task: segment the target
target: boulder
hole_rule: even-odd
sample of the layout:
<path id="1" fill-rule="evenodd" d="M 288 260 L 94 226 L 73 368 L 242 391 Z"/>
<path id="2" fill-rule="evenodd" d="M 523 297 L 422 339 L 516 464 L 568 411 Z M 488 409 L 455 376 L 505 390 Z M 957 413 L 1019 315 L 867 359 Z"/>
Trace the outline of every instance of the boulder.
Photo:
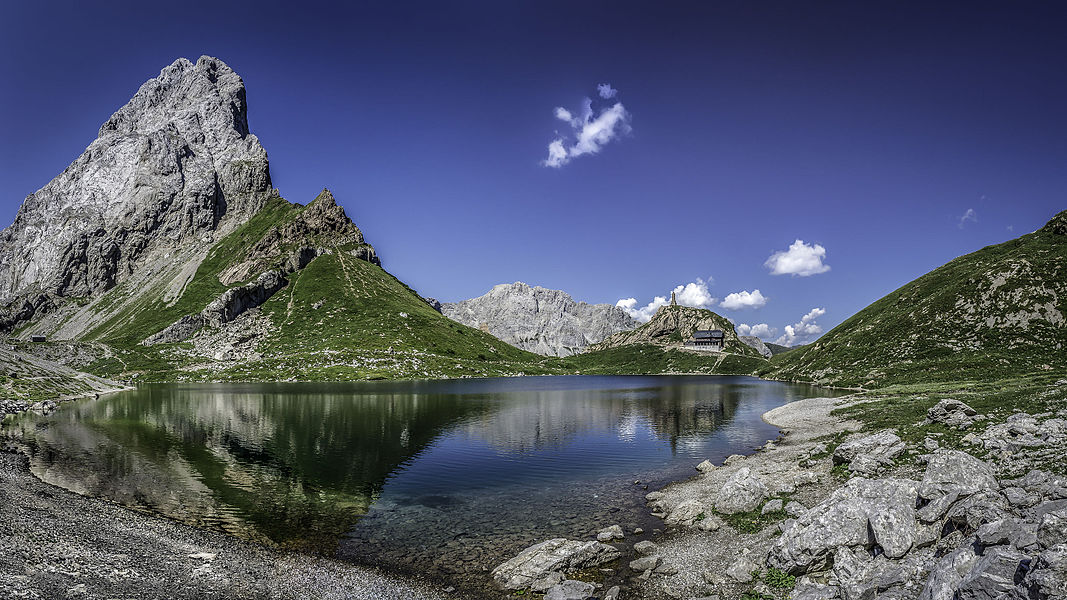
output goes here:
<path id="1" fill-rule="evenodd" d="M 1004 546 L 997 546 L 986 550 L 960 582 L 957 589 L 957 600 L 996 600 L 1014 596 L 1016 576 L 1021 579 L 1022 560 L 1028 559 L 1026 555 L 1012 548 Z"/>
<path id="2" fill-rule="evenodd" d="M 722 527 L 725 523 L 722 519 L 712 514 L 708 514 L 702 519 L 698 518 L 695 522 L 695 526 L 702 531 L 716 531 Z"/>
<path id="3" fill-rule="evenodd" d="M 657 555 L 652 555 L 650 556 L 645 556 L 634 560 L 629 563 L 630 568 L 634 571 L 641 572 L 654 569 L 661 563 L 661 557 Z"/>
<path id="4" fill-rule="evenodd" d="M 789 501 L 784 507 L 785 512 L 791 517 L 796 518 L 800 516 L 805 513 L 808 509 L 802 504 L 796 501 Z"/>
<path id="5" fill-rule="evenodd" d="M 501 587 L 511 590 L 527 589 L 535 582 L 542 579 L 552 572 L 566 573 L 571 571 L 595 567 L 619 558 L 622 554 L 617 548 L 599 542 L 571 540 L 563 538 L 556 538 L 531 546 L 494 569 L 491 574 L 494 581 Z"/>
<path id="6" fill-rule="evenodd" d="M 1030 598 L 1067 598 L 1067 541 L 1047 549 L 1031 562 L 1031 569 L 1025 576 L 1021 586 L 1028 591 Z"/>
<path id="7" fill-rule="evenodd" d="M 882 598 L 884 593 L 905 584 L 914 579 L 920 568 L 915 561 L 890 561 L 883 555 L 872 558 L 866 550 L 859 548 L 839 548 L 834 557 L 833 572 L 838 582 L 840 594 L 844 600 L 864 600 L 877 597 Z"/>
<path id="8" fill-rule="evenodd" d="M 634 551 L 638 554 L 643 556 L 653 554 L 658 548 L 657 544 L 648 540 L 644 540 L 636 543 L 633 546 Z"/>
<path id="9" fill-rule="evenodd" d="M 980 544 L 987 547 L 991 546 L 1008 545 L 1019 550 L 1028 550 L 1037 546 L 1038 541 L 1035 523 L 1024 523 L 1013 517 L 1006 517 L 981 525 L 975 534 Z"/>
<path id="10" fill-rule="evenodd" d="M 906 554 L 919 537 L 914 506 L 918 495 L 915 481 L 899 479 L 869 480 L 858 476 L 833 492 L 830 496 L 798 517 L 795 524 L 783 533 L 772 548 L 767 562 L 770 566 L 798 575 L 824 568 L 839 547 L 859 547 L 871 549 L 878 545 L 888 558 L 898 558 Z"/>
<path id="11" fill-rule="evenodd" d="M 596 537 L 599 542 L 609 542 L 618 539 L 620 540 L 624 538 L 622 527 L 616 524 L 602 529 L 598 531 Z"/>
<path id="12" fill-rule="evenodd" d="M 718 468 L 709 460 L 704 460 L 696 466 L 696 470 L 702 473 L 708 473 Z"/>
<path id="13" fill-rule="evenodd" d="M 950 427 L 965 428 L 969 426 L 974 422 L 977 411 L 963 402 L 953 399 L 943 399 L 927 411 L 927 423 L 940 423 Z"/>
<path id="14" fill-rule="evenodd" d="M 705 507 L 700 501 L 690 499 L 682 502 L 669 513 L 665 520 L 667 525 L 692 525 L 700 515 L 705 514 Z"/>
<path id="15" fill-rule="evenodd" d="M 761 570 L 762 566 L 762 562 L 761 558 L 758 554 L 753 552 L 742 556 L 735 560 L 727 570 L 726 573 L 730 578 L 739 583 L 749 583 L 753 581 L 753 572 Z"/>
<path id="16" fill-rule="evenodd" d="M 586 600 L 592 595 L 595 590 L 595 586 L 590 583 L 574 580 L 566 580 L 548 589 L 544 597 L 547 600 Z"/>
<path id="17" fill-rule="evenodd" d="M 998 489 L 999 486 L 990 465 L 966 453 L 954 450 L 943 449 L 937 451 L 930 456 L 924 476 L 919 488 L 920 497 L 932 500 L 953 492 L 963 496 L 971 495 L 983 490 Z"/>
<path id="18" fill-rule="evenodd" d="M 833 457 L 834 464 L 849 464 L 849 470 L 863 474 L 874 474 L 891 464 L 894 459 L 906 450 L 906 446 L 893 430 L 885 430 L 878 433 L 841 444 L 834 452 Z"/>
<path id="19" fill-rule="evenodd" d="M 715 508 L 722 513 L 731 514 L 755 510 L 769 494 L 767 487 L 748 467 L 742 467 L 729 478 L 723 485 L 716 499 Z"/>
<path id="20" fill-rule="evenodd" d="M 977 530 L 984 524 L 993 522 L 1010 516 L 1008 503 L 1001 493 L 994 490 L 986 490 L 960 501 L 953 505 L 946 515 L 947 520 L 959 529 L 969 533 Z"/>
<path id="21" fill-rule="evenodd" d="M 782 511 L 784 508 L 784 504 L 783 500 L 779 499 L 773 499 L 764 504 L 761 510 L 761 515 L 766 515 L 769 513 L 777 511 Z"/>
<path id="22" fill-rule="evenodd" d="M 1038 527 L 1037 536 L 1037 540 L 1042 548 L 1049 548 L 1067 542 L 1067 509 L 1053 511 L 1047 512 L 1042 516 Z"/>
<path id="23" fill-rule="evenodd" d="M 954 600 L 956 592 L 965 575 L 969 573 L 972 567 L 978 560 L 978 555 L 975 551 L 972 544 L 966 544 L 941 558 L 933 567 L 919 596 L 919 600 Z"/>

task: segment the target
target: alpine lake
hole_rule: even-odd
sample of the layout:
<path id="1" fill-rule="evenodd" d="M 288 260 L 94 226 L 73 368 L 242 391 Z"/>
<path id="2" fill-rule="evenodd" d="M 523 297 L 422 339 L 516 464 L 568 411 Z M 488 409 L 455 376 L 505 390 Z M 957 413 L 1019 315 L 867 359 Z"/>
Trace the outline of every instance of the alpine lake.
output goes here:
<path id="1" fill-rule="evenodd" d="M 338 383 L 156 384 L 95 399 L 66 403 L 50 416 L 23 414 L 5 422 L 3 435 L 24 448 L 36 477 L 62 488 L 277 547 L 319 553 L 400 573 L 421 574 L 468 589 L 486 589 L 489 570 L 532 544 L 556 537 L 592 539 L 598 529 L 619 523 L 632 543 L 664 527 L 646 508 L 644 494 L 695 474 L 694 466 L 707 458 L 718 464 L 730 454 L 747 454 L 779 433 L 760 419 L 762 413 L 796 399 L 844 393 L 814 387 L 733 376 L 558 376 L 430 381 Z M 638 526 L 646 531 L 642 536 L 630 535 Z"/>

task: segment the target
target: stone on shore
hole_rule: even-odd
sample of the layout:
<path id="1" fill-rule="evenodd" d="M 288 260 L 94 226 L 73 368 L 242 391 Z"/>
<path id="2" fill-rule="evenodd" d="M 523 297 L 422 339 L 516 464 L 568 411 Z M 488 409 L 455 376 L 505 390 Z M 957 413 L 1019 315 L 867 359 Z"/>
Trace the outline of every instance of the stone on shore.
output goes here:
<path id="1" fill-rule="evenodd" d="M 733 514 L 755 510 L 769 494 L 768 487 L 747 467 L 742 467 L 729 478 L 722 486 L 715 503 L 715 508 L 720 512 L 727 514 Z"/>
<path id="2" fill-rule="evenodd" d="M 505 589 L 514 590 L 525 589 L 554 572 L 566 573 L 571 571 L 595 567 L 619 558 L 622 554 L 617 548 L 599 542 L 572 540 L 556 538 L 529 547 L 493 570 L 491 574 L 495 582 Z"/>
<path id="3" fill-rule="evenodd" d="M 899 558 L 908 552 L 919 537 L 916 524 L 915 506 L 918 496 L 915 481 L 900 479 L 870 480 L 860 477 L 851 480 L 824 500 L 800 516 L 792 527 L 785 531 L 772 548 L 767 562 L 770 566 L 798 575 L 825 568 L 839 547 L 857 547 L 872 548 L 877 544 L 888 558 Z"/>
<path id="4" fill-rule="evenodd" d="M 624 538 L 622 527 L 616 524 L 599 530 L 596 537 L 599 542 L 609 542 L 616 539 L 620 540 Z"/>
<path id="5" fill-rule="evenodd" d="M 671 511 L 665 520 L 667 525 L 692 525 L 700 515 L 705 514 L 705 508 L 703 504 L 696 500 L 686 500 L 681 503 Z"/>
<path id="6" fill-rule="evenodd" d="M 575 580 L 567 580 L 549 588 L 544 596 L 545 600 L 587 600 L 593 593 L 595 589 L 594 585 L 589 583 Z"/>

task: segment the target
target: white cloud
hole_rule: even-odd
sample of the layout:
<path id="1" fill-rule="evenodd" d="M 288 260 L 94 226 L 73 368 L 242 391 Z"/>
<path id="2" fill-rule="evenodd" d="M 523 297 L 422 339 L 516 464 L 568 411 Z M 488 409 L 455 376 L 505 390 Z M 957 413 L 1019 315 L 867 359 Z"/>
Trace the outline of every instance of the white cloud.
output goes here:
<path id="1" fill-rule="evenodd" d="M 555 167 L 559 167 L 567 161 L 567 152 L 563 144 L 562 140 L 558 139 L 552 142 L 549 146 L 549 156 L 544 162 L 545 166 Z"/>
<path id="2" fill-rule="evenodd" d="M 736 292 L 728 294 L 720 304 L 721 307 L 733 310 L 738 310 L 751 308 L 753 309 L 763 307 L 768 302 L 769 298 L 763 296 L 759 289 L 755 289 L 751 293 L 747 291 Z"/>
<path id="3" fill-rule="evenodd" d="M 736 327 L 737 335 L 748 336 L 755 336 L 765 340 L 772 338 L 776 335 L 778 331 L 777 328 L 772 327 L 765 323 L 750 325 L 742 323 Z"/>
<path id="4" fill-rule="evenodd" d="M 707 308 L 715 304 L 718 299 L 711 295 L 708 288 L 709 282 L 699 278 L 694 282 L 676 286 L 673 290 L 678 304 L 684 306 L 689 306 L 701 308 Z M 670 303 L 670 294 L 663 296 L 657 296 L 650 302 L 643 306 L 638 307 L 638 301 L 634 298 L 621 299 L 617 301 L 616 305 L 624 310 L 639 322 L 648 322 L 660 307 Z"/>
<path id="5" fill-rule="evenodd" d="M 599 96 L 604 99 L 610 99 L 617 95 L 618 90 L 613 88 L 609 83 L 604 83 L 597 86 Z"/>
<path id="6" fill-rule="evenodd" d="M 792 325 L 788 325 L 784 327 L 785 333 L 774 342 L 777 344 L 787 346 L 794 346 L 800 344 L 805 344 L 817 338 L 824 330 L 814 321 L 826 313 L 825 309 L 821 308 L 814 308 L 802 317 L 800 321 Z"/>
<path id="7" fill-rule="evenodd" d="M 594 109 L 592 99 L 586 98 L 583 102 L 581 116 L 576 116 L 564 107 L 556 107 L 554 113 L 556 118 L 569 124 L 572 130 L 573 143 L 568 143 L 568 136 L 562 134 L 548 145 L 549 156 L 540 163 L 544 166 L 559 168 L 578 156 L 597 153 L 607 144 L 618 137 L 630 133 L 630 114 L 620 102 L 601 108 L 598 113 Z M 605 100 L 617 95 L 617 91 L 608 84 L 600 84 L 598 88 L 599 96 Z"/>
<path id="8" fill-rule="evenodd" d="M 778 251 L 771 255 L 764 264 L 771 270 L 771 275 L 778 275 L 787 274 L 797 276 L 808 276 L 826 272 L 830 270 L 830 266 L 823 263 L 826 255 L 826 249 L 819 244 L 809 245 L 798 239 L 785 251 Z"/>
<path id="9" fill-rule="evenodd" d="M 959 218 L 958 228 L 963 229 L 967 221 L 977 223 L 977 218 L 976 213 L 973 208 L 968 208 L 963 215 Z"/>

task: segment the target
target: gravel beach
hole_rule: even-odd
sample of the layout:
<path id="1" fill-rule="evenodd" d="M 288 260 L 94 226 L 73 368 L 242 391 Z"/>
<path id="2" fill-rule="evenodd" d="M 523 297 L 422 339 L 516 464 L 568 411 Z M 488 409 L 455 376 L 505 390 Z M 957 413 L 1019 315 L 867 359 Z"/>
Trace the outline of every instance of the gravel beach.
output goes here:
<path id="1" fill-rule="evenodd" d="M 196 529 L 166 519 L 140 513 L 96 499 L 86 498 L 42 482 L 30 473 L 25 456 L 0 451 L 0 598 L 54 599 L 59 598 L 109 599 L 200 598 L 294 598 L 384 600 L 461 598 L 456 593 L 444 593 L 430 582 L 408 581 L 373 570 L 321 557 L 281 552 L 219 534 Z"/>

